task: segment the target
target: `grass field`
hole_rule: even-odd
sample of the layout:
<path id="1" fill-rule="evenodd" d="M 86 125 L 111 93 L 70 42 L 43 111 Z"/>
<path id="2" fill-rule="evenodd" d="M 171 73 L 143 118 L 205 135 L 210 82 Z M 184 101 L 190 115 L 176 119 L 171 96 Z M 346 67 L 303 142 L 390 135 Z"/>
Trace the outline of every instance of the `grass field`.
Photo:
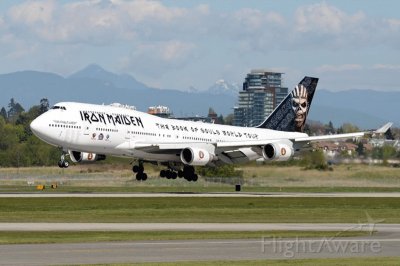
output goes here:
<path id="1" fill-rule="evenodd" d="M 384 219 L 384 223 L 400 223 L 400 198 L 394 198 L 263 198 L 200 198 L 180 197 L 164 198 L 159 198 L 28 198 L 0 198 L 0 222 L 179 222 L 232 222 L 289 223 L 293 222 L 300 223 L 357 223 L 366 221 L 366 212 L 375 219 Z"/>
<path id="2" fill-rule="evenodd" d="M 305 170 L 298 166 L 260 165 L 251 164 L 238 166 L 244 173 L 244 177 L 240 181 L 236 178 L 231 179 L 219 177 L 206 181 L 201 177 L 198 182 L 188 182 L 182 179 L 172 180 L 158 178 L 158 167 L 148 166 L 147 171 L 150 177 L 146 182 L 136 181 L 128 165 L 118 166 L 112 166 L 92 164 L 72 166 L 67 169 L 60 169 L 56 167 L 6 168 L 0 169 L 0 192 L 34 192 L 36 184 L 44 184 L 49 186 L 54 183 L 58 183 L 58 190 L 45 190 L 44 193 L 67 192 L 230 192 L 234 191 L 234 184 L 240 182 L 244 192 L 274 192 L 278 191 L 297 192 L 341 192 L 345 191 L 374 192 L 400 192 L 400 168 L 380 166 L 358 165 L 342 165 L 334 166 L 332 171 Z"/>
<path id="3" fill-rule="evenodd" d="M 349 231 L 345 232 L 327 231 L 320 232 L 316 231 L 270 231 L 238 232 L 221 232 L 215 231 L 209 232 L 205 231 L 199 232 L 164 231 L 132 232 L 134 231 L 120 232 L 94 231 L 84 232 L 39 232 L 35 231 L 31 232 L 16 232 L 0 232 L 0 244 L 22 244 L 57 243 L 71 243 L 123 241 L 154 240 L 188 240 L 211 239 L 249 239 L 274 238 L 319 237 L 332 237 L 340 235 L 340 237 L 350 237 L 367 235 L 370 233 L 363 231 Z"/>

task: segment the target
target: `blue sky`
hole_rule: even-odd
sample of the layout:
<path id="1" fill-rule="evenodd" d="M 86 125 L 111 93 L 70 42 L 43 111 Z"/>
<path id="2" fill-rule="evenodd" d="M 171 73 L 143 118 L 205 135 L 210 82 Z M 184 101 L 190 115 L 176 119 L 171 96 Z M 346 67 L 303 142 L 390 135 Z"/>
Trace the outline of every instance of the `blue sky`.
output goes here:
<path id="1" fill-rule="evenodd" d="M 66 76 L 92 63 L 96 63 L 111 71 L 118 73 L 128 73 L 150 86 L 183 90 L 193 87 L 199 90 L 208 89 L 216 80 L 223 79 L 229 82 L 241 84 L 247 72 L 253 68 L 261 68 L 285 72 L 285 85 L 291 87 L 305 75 L 320 76 L 320 87 L 333 91 L 351 89 L 400 90 L 400 5 L 400 1 L 307 1 L 238 1 L 230 0 L 208 1 L 184 1 L 180 0 L 152 1 L 97 0 L 59 1 L 48 0 L 38 1 L 13 1 L 0 1 L 0 73 L 24 70 L 35 70 L 53 72 Z"/>

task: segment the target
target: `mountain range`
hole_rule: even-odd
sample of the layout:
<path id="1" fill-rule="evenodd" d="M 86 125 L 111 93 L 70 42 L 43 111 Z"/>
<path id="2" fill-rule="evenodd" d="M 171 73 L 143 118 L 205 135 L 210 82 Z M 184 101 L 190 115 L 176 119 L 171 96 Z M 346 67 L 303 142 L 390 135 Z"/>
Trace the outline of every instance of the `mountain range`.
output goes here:
<path id="1" fill-rule="evenodd" d="M 182 91 L 171 89 L 160 89 L 150 87 L 127 74 L 116 74 L 105 70 L 100 66 L 93 64 L 69 76 L 65 77 L 52 73 L 33 71 L 22 71 L 0 75 L 0 89 L 2 97 L 0 99 L 0 107 L 6 107 L 12 97 L 25 108 L 39 104 L 41 98 L 47 98 L 51 104 L 62 101 L 75 101 L 99 104 L 108 104 L 116 102 L 135 106 L 139 111 L 147 111 L 148 106 L 161 105 L 168 106 L 176 116 L 182 116 L 205 115 L 211 106 L 217 113 L 225 115 L 233 112 L 233 108 L 237 101 L 237 94 L 240 89 L 238 85 L 229 83 L 222 79 L 217 81 L 206 90 L 200 91 L 193 88 L 187 91 Z M 335 92 L 319 89 L 314 97 L 313 104 L 310 111 L 309 119 L 325 123 L 332 121 L 336 127 L 346 122 L 355 124 L 362 128 L 375 128 L 388 121 L 394 122 L 396 126 L 400 125 L 400 118 L 395 109 L 400 101 L 400 92 L 388 92 L 365 90 L 354 90 Z"/>

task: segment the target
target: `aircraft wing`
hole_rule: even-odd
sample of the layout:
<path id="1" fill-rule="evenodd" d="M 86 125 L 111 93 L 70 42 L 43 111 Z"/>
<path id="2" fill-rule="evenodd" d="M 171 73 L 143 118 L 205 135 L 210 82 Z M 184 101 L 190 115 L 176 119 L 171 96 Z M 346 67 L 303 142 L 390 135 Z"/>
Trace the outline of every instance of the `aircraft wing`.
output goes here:
<path id="1" fill-rule="evenodd" d="M 260 158 L 262 157 L 262 151 L 264 145 L 273 144 L 293 146 L 294 151 L 298 151 L 303 147 L 312 142 L 343 139 L 356 138 L 362 137 L 366 135 L 385 132 L 391 127 L 391 122 L 378 129 L 373 131 L 349 133 L 332 135 L 310 136 L 291 139 L 267 139 L 259 140 L 237 141 L 211 143 L 193 142 L 157 143 L 148 143 L 140 141 L 126 141 L 115 148 L 130 151 L 134 149 L 150 153 L 165 154 L 179 154 L 184 148 L 199 148 L 204 149 L 217 156 L 223 163 L 240 163 Z"/>
<path id="2" fill-rule="evenodd" d="M 263 140 L 235 141 L 228 142 L 210 143 L 207 144 L 205 143 L 194 142 L 190 143 L 149 143 L 138 141 L 128 141 L 121 144 L 116 147 L 117 149 L 126 150 L 132 150 L 134 149 L 146 151 L 157 150 L 180 150 L 189 147 L 196 147 L 213 146 L 218 149 L 223 150 L 236 149 L 241 148 L 256 147 L 265 145 L 271 143 L 283 141 L 288 141 L 285 139 L 265 139 Z M 328 140 L 345 139 L 364 136 L 367 132 L 356 132 L 358 133 L 353 133 L 330 135 L 315 136 L 299 138 L 294 139 L 290 140 L 294 143 L 301 142 L 301 143 Z"/>
<path id="3" fill-rule="evenodd" d="M 346 139 L 360 137 L 364 136 L 367 132 L 358 132 L 354 133 L 338 134 L 331 135 L 311 136 L 307 137 L 299 138 L 294 139 L 294 142 L 313 142 L 329 140 Z"/>

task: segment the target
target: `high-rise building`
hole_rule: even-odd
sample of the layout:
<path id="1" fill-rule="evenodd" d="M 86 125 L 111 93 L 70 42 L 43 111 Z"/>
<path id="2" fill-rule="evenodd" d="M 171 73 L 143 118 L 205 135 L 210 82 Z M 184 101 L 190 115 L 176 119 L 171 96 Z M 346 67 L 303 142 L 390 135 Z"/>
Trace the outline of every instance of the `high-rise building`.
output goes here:
<path id="1" fill-rule="evenodd" d="M 252 70 L 247 75 L 243 84 L 243 90 L 239 92 L 238 105 L 234 109 L 234 125 L 239 126 L 245 126 L 249 127 L 256 126 L 262 123 L 267 116 L 272 112 L 288 94 L 288 88 L 282 87 L 282 73 L 273 72 L 265 70 Z"/>
<path id="2" fill-rule="evenodd" d="M 165 106 L 157 105 L 159 106 L 152 106 L 148 108 L 148 112 L 147 113 L 161 117 L 166 118 L 172 117 L 171 116 L 172 114 L 169 108 Z"/>

